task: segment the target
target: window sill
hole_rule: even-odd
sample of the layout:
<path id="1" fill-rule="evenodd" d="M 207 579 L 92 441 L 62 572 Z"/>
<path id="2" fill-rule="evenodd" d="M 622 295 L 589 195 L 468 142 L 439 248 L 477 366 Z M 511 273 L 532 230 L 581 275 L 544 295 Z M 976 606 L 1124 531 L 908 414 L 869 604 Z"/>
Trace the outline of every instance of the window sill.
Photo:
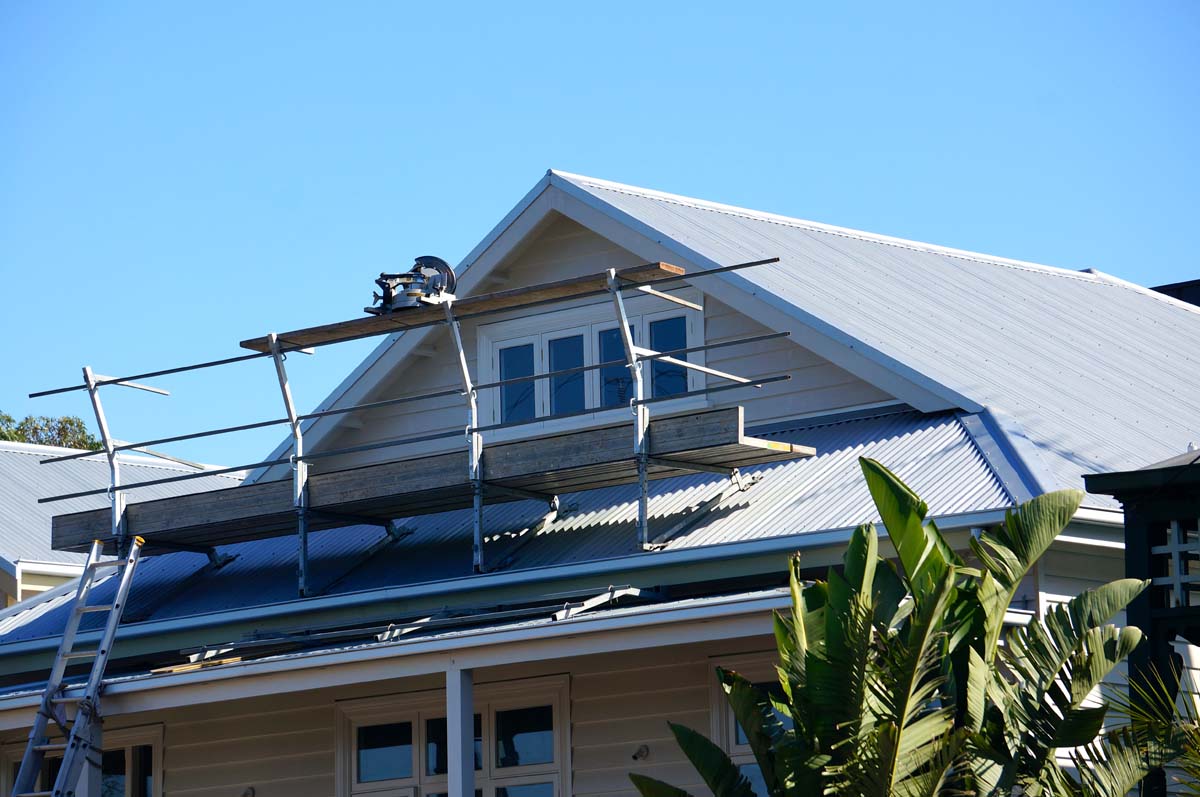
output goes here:
<path id="1" fill-rule="evenodd" d="M 537 437 L 632 422 L 633 416 L 629 407 L 614 407 L 587 415 L 551 420 L 483 433 L 486 466 L 486 447 L 491 444 L 521 440 Z M 649 405 L 651 418 L 669 414 L 707 409 L 709 405 L 708 397 L 702 395 L 682 397 L 674 400 L 656 402 Z"/>

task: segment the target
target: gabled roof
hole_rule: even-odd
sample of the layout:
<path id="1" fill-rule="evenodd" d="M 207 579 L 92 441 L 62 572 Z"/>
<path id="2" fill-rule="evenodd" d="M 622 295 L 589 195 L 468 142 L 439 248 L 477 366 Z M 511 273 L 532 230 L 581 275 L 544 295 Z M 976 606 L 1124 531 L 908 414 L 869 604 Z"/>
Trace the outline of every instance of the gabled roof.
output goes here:
<path id="1" fill-rule="evenodd" d="M 101 452 L 92 457 L 42 465 L 40 460 L 77 452 L 71 449 L 17 442 L 0 441 L 0 565 L 14 573 L 16 561 L 80 563 L 87 557 L 80 554 L 56 551 L 49 546 L 52 515 L 84 511 L 108 506 L 104 495 L 52 503 L 38 503 L 38 498 L 106 487 L 109 482 L 108 466 Z M 193 473 L 195 469 L 139 455 L 122 455 L 120 459 L 124 478 L 129 483 L 166 477 L 179 473 Z M 234 486 L 240 481 L 231 474 L 165 484 L 139 489 L 135 500 L 147 500 Z"/>
<path id="2" fill-rule="evenodd" d="M 1082 473 L 1125 469 L 1172 454 L 1200 435 L 1200 308 L 1094 270 L 1073 271 L 847 229 L 550 170 L 459 265 L 461 293 L 477 285 L 550 213 L 563 213 L 649 259 L 667 259 L 697 269 L 778 256 L 780 263 L 697 280 L 697 285 L 768 324 L 770 314 L 790 319 L 794 339 L 845 369 L 927 412 L 955 408 L 991 418 L 1011 465 L 1031 477 L 1033 492 L 1083 487 Z M 359 400 L 424 338 L 411 333 L 388 337 L 322 405 L 321 409 Z M 1108 496 L 1089 495 L 1084 504 L 1108 509 L 1117 506 Z M 313 446 L 334 426 L 317 422 L 311 431 Z"/>
<path id="3" fill-rule="evenodd" d="M 712 266 L 778 255 L 779 264 L 719 276 L 721 280 L 790 312 L 806 322 L 825 325 L 868 347 L 881 361 L 918 372 L 942 388 L 1009 420 L 1005 430 L 1034 471 L 1043 470 L 1049 481 L 1044 488 L 1083 487 L 1082 473 L 1124 469 L 1177 452 L 1200 433 L 1200 308 L 1093 270 L 1080 272 L 978 254 L 799 220 L 555 171 L 551 182 L 617 221 L 641 230 L 691 262 Z M 1107 497 L 1089 496 L 1089 505 L 1112 506 Z"/>

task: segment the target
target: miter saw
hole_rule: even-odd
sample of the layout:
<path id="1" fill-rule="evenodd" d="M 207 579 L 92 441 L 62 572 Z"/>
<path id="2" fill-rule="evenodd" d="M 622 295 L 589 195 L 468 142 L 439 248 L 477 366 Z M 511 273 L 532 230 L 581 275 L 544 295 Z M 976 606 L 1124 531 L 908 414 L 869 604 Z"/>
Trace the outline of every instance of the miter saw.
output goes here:
<path id="1" fill-rule="evenodd" d="M 447 262 L 438 257 L 425 255 L 417 257 L 414 266 L 410 271 L 401 273 L 383 273 L 374 281 L 383 293 L 373 293 L 374 305 L 364 308 L 365 312 L 376 315 L 389 314 L 394 311 L 418 307 L 424 304 L 438 304 L 453 298 L 456 282 L 453 270 Z"/>

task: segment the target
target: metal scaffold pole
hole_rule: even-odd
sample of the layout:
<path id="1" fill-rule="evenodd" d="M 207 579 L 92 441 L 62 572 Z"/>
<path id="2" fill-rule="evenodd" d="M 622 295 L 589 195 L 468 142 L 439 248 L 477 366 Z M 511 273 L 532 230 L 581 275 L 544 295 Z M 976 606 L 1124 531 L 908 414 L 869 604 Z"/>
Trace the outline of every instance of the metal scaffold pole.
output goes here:
<path id="1" fill-rule="evenodd" d="M 282 352 L 277 335 L 271 332 L 268 336 L 270 348 L 293 440 L 293 451 L 290 459 L 293 470 L 293 501 L 297 514 L 298 546 L 298 591 L 300 598 L 309 596 L 308 581 L 308 523 L 307 510 L 308 500 L 307 489 L 308 463 L 304 460 L 303 437 L 301 422 L 296 413 L 285 365 L 286 354 Z"/>
<path id="2" fill-rule="evenodd" d="M 125 525 L 124 521 L 125 503 L 125 495 L 121 489 L 120 464 L 116 445 L 111 437 L 96 378 L 90 366 L 86 366 L 82 369 L 84 379 L 97 423 L 110 473 L 110 488 L 109 497 L 112 514 L 112 533 L 117 543 L 119 553 L 123 553 L 125 546 Z"/>
<path id="3" fill-rule="evenodd" d="M 459 322 L 453 311 L 453 297 L 448 297 L 442 303 L 456 350 L 468 415 L 466 430 L 468 449 L 468 474 L 472 489 L 473 513 L 473 571 L 482 572 L 484 568 L 483 546 L 484 542 L 483 515 L 483 438 L 478 428 L 478 399 L 466 358 Z"/>
<path id="4" fill-rule="evenodd" d="M 634 391 L 630 403 L 634 416 L 634 448 L 638 477 L 638 531 L 639 547 L 645 549 L 649 544 L 648 521 L 648 470 L 649 444 L 648 437 L 650 418 L 649 408 L 645 401 L 644 376 L 638 348 L 635 343 L 623 299 L 620 282 L 615 269 L 609 268 L 608 273 L 608 287 L 613 301 L 627 363 L 633 383 Z"/>

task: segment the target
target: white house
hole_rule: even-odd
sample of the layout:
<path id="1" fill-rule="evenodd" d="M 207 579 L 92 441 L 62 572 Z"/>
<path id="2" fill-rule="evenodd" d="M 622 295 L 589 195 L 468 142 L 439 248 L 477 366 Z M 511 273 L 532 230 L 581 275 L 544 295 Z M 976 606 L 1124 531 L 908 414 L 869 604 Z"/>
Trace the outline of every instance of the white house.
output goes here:
<path id="1" fill-rule="evenodd" d="M 441 795 L 473 760 L 475 792 L 490 797 L 630 794 L 630 770 L 695 789 L 703 788 L 670 737 L 667 719 L 703 729 L 751 767 L 711 673 L 718 663 L 766 680 L 772 676 L 771 610 L 786 605 L 785 557 L 798 549 L 815 575 L 838 562 L 850 529 L 875 515 L 856 460 L 864 454 L 887 464 L 927 500 L 939 525 L 960 546 L 973 530 L 999 524 L 1005 509 L 1042 491 L 1083 486 L 1083 473 L 1128 469 L 1178 453 L 1200 435 L 1200 309 L 1096 271 L 1071 271 L 844 229 L 552 171 L 542 178 L 460 264 L 456 294 L 465 297 L 661 261 L 695 272 L 764 258 L 778 263 L 688 279 L 663 289 L 686 305 L 643 291 L 626 300 L 628 323 L 638 343 L 663 352 L 755 337 L 758 343 L 694 351 L 692 362 L 748 377 L 789 376 L 754 388 L 705 393 L 720 377 L 664 363 L 648 369 L 654 419 L 739 408 L 747 436 L 813 448 L 816 455 L 746 467 L 741 484 L 706 470 L 650 482 L 649 550 L 638 544 L 636 483 L 559 494 L 556 511 L 537 499 L 486 505 L 479 568 L 473 566 L 471 508 L 398 517 L 391 529 L 349 524 L 308 535 L 308 597 L 296 598 L 297 541 L 294 533 L 218 546 L 231 562 L 188 551 L 147 557 L 139 566 L 103 697 L 106 778 L 132 796 Z M 356 449 L 312 462 L 313 477 L 372 479 L 370 467 L 464 449 L 463 428 L 458 347 L 445 324 L 391 335 L 317 409 L 326 410 L 441 391 L 450 396 L 316 418 L 304 430 L 305 452 Z M 620 333 L 610 297 L 593 295 L 462 320 L 463 353 L 477 384 L 606 362 L 620 357 Z M 479 392 L 481 424 L 533 421 L 488 432 L 487 445 L 552 437 L 567 447 L 591 430 L 630 422 L 624 369 Z M 63 586 L 0 615 L 1 790 L 7 788 L 73 593 Z M 1122 515 L 1112 498 L 1089 494 L 1074 523 L 1041 564 L 1012 608 L 1013 622 L 1122 572 Z M 237 493 L 292 478 L 287 464 L 261 469 Z M 457 758 L 448 751 L 463 734 L 476 740 Z M 330 317 L 350 317 L 358 308 L 330 308 Z M 268 459 L 288 459 L 290 440 Z"/>

